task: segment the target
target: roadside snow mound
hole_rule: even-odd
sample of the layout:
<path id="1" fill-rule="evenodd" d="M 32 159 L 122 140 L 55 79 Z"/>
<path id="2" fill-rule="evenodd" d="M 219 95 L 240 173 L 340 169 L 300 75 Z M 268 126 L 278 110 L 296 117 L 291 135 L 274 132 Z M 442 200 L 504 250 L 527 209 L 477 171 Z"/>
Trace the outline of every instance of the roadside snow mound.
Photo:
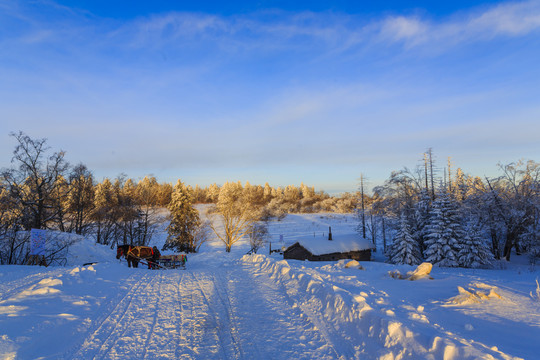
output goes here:
<path id="1" fill-rule="evenodd" d="M 94 240 L 79 236 L 76 242 L 69 247 L 67 258 L 67 266 L 80 266 L 87 263 L 101 263 L 115 261 L 116 251 L 108 246 L 95 243 Z"/>
<path id="2" fill-rule="evenodd" d="M 315 273 L 309 274 L 301 269 L 292 267 L 284 260 L 277 261 L 262 255 L 245 255 L 241 261 L 257 267 L 284 288 L 291 301 L 305 313 L 311 322 L 337 347 L 345 353 L 345 358 L 356 359 L 360 358 L 392 360 L 403 359 L 476 359 L 513 358 L 495 350 L 488 350 L 481 344 L 476 344 L 440 330 L 436 327 L 430 327 L 426 330 L 431 336 L 417 331 L 395 318 L 382 315 L 367 303 L 366 296 L 361 296 L 327 283 Z M 415 275 L 427 276 L 427 265 Z"/>

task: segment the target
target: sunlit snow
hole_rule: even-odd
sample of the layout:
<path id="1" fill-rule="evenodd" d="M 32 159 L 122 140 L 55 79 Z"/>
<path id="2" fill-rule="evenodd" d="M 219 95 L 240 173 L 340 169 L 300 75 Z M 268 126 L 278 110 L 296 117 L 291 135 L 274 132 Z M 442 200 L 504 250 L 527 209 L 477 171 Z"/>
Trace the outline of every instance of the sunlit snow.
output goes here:
<path id="1" fill-rule="evenodd" d="M 504 269 L 483 270 L 434 267 L 428 277 L 412 281 L 394 279 L 388 273 L 396 270 L 403 274 L 414 271 L 417 267 L 389 265 L 379 261 L 352 263 L 346 259 L 336 262 L 308 262 L 282 259 L 281 255 L 268 253 L 268 247 L 253 255 L 244 255 L 250 249 L 247 242 L 236 243 L 229 255 L 217 239 L 203 245 L 199 254 L 189 255 L 187 270 L 163 270 L 133 269 L 115 259 L 115 249 L 93 244 L 88 238 L 70 248 L 67 267 L 0 266 L 0 358 L 5 359 L 386 359 L 535 359 L 540 351 L 540 301 L 531 296 L 536 290 L 537 269 L 531 269 L 520 256 L 514 256 Z M 309 214 L 287 216 L 283 221 L 270 223 L 272 238 L 278 243 L 281 234 L 287 244 L 307 236 L 322 236 L 330 225 L 335 236 L 351 233 L 356 225 L 353 215 Z M 163 243 L 166 234 L 162 233 L 154 240 L 157 246 Z M 381 249 L 374 253 L 376 260 L 382 260 Z M 90 266 L 81 266 L 89 262 L 98 262 Z"/>

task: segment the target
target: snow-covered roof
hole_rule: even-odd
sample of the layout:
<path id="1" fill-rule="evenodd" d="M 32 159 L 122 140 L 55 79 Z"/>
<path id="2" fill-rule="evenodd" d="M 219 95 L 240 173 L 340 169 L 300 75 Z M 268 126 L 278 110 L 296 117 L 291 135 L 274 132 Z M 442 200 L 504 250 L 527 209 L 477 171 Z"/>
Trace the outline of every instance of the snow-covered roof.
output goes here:
<path id="1" fill-rule="evenodd" d="M 373 244 L 369 240 L 361 238 L 358 233 L 350 233 L 348 234 L 333 234 L 333 240 L 329 241 L 327 237 L 319 236 L 315 237 L 311 236 L 300 237 L 296 239 L 299 244 L 314 255 L 319 255 L 335 253 L 343 253 L 353 251 L 359 251 L 371 249 L 373 248 Z"/>

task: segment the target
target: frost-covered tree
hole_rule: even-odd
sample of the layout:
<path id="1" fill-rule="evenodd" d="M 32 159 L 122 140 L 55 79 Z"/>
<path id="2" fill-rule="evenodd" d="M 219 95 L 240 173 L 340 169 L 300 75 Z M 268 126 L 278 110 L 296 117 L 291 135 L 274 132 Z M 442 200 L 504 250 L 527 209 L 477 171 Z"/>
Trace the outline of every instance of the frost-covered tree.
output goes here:
<path id="1" fill-rule="evenodd" d="M 70 230 L 72 230 L 77 234 L 82 234 L 86 232 L 91 225 L 91 213 L 94 206 L 94 187 L 92 173 L 82 164 L 75 166 L 69 176 L 69 193 L 64 205 L 69 215 Z"/>
<path id="2" fill-rule="evenodd" d="M 195 238 L 194 233 L 199 227 L 201 223 L 198 212 L 192 205 L 193 199 L 191 192 L 188 189 L 179 179 L 173 190 L 171 201 L 168 207 L 171 213 L 171 221 L 168 227 L 168 236 L 162 250 L 172 249 L 177 251 L 196 252 Z"/>
<path id="3" fill-rule="evenodd" d="M 509 261 L 513 247 L 518 255 L 524 249 L 524 245 L 521 241 L 529 231 L 530 227 L 538 223 L 538 207 L 540 196 L 540 164 L 533 161 L 520 161 L 506 165 L 498 164 L 504 174 L 500 178 L 487 182 L 490 190 L 491 206 L 495 220 L 502 225 L 505 236 L 504 243 L 503 256 Z"/>
<path id="4" fill-rule="evenodd" d="M 114 243 L 114 234 L 118 217 L 117 211 L 116 211 L 119 202 L 113 188 L 113 185 L 109 179 L 105 178 L 102 183 L 97 184 L 95 188 L 94 204 L 91 217 L 94 222 L 96 234 L 95 233 L 97 243 L 104 244 Z"/>
<path id="5" fill-rule="evenodd" d="M 155 177 L 151 177 L 145 176 L 137 185 L 133 192 L 133 195 L 138 213 L 139 243 L 141 245 L 148 245 L 157 227 L 158 217 L 158 213 L 156 205 L 159 201 L 159 194 L 160 186 Z"/>
<path id="6" fill-rule="evenodd" d="M 472 227 L 465 235 L 463 240 L 461 243 L 461 247 L 458 253 L 458 262 L 460 266 L 470 268 L 478 268 L 490 265 L 493 259 L 493 255 L 489 248 L 486 245 L 478 230 Z"/>
<path id="7" fill-rule="evenodd" d="M 253 224 L 259 220 L 261 216 L 261 209 L 257 206 L 249 202 L 245 192 L 240 182 L 227 182 L 221 187 L 216 206 L 216 211 L 222 226 L 222 228 L 217 227 L 214 221 L 211 225 L 212 229 L 218 238 L 225 244 L 226 252 L 230 252 L 233 244 L 240 240 L 243 236 L 249 233 Z"/>
<path id="8" fill-rule="evenodd" d="M 20 206 L 17 222 L 23 229 L 28 230 L 32 228 L 41 229 L 51 228 L 58 222 L 59 212 L 62 208 L 59 206 L 58 196 L 66 193 L 59 188 L 65 186 L 65 181 L 59 181 L 60 177 L 64 177 L 69 167 L 68 163 L 64 160 L 65 153 L 61 151 L 50 154 L 46 139 L 33 139 L 22 132 L 9 134 L 17 141 L 12 161 L 15 167 L 0 170 L 0 180 L 12 199 Z"/>
<path id="9" fill-rule="evenodd" d="M 395 264 L 399 264 L 416 265 L 422 263 L 422 258 L 419 245 L 417 241 L 411 234 L 410 228 L 405 213 L 400 216 L 399 228 L 393 240 L 393 243 L 391 248 L 390 261 Z"/>
<path id="10" fill-rule="evenodd" d="M 412 230 L 412 235 L 417 241 L 419 245 L 422 252 L 426 251 L 425 245 L 427 232 L 430 219 L 431 205 L 431 197 L 426 187 L 420 193 L 418 202 L 414 205 L 414 224 L 415 226 Z"/>
<path id="11" fill-rule="evenodd" d="M 268 232 L 268 226 L 264 223 L 254 223 L 250 228 L 248 235 L 250 242 L 251 250 L 253 253 L 257 253 L 258 249 L 262 247 L 268 240 L 270 236 Z"/>
<path id="12" fill-rule="evenodd" d="M 463 241 L 464 235 L 458 212 L 458 204 L 444 188 L 437 195 L 432 207 L 430 222 L 427 228 L 425 257 L 427 261 L 439 266 L 454 267 L 459 266 L 458 257 L 458 253 L 461 247 L 460 242 Z"/>

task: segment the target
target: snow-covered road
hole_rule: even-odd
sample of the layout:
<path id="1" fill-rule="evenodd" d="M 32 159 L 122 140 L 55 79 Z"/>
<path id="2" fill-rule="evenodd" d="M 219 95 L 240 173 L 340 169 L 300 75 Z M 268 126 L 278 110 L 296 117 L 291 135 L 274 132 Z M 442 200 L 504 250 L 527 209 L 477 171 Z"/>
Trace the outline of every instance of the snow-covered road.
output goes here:
<path id="1" fill-rule="evenodd" d="M 393 279 L 387 274 L 392 265 L 373 262 L 363 263 L 365 270 L 344 267 L 344 263 L 313 263 L 281 260 L 277 257 L 207 252 L 191 256 L 187 270 L 152 271 L 144 268 L 132 269 L 113 261 L 90 266 L 58 267 L 4 266 L 0 268 L 0 359 L 331 359 L 499 359 L 530 358 L 540 350 L 534 340 L 540 335 L 540 305 L 532 301 L 525 292 L 534 275 L 521 273 L 435 269 L 431 280 L 413 282 Z M 447 300 L 457 294 L 457 286 L 469 287 L 473 284 L 479 289 L 494 285 L 503 298 L 475 304 L 454 305 Z"/>
<path id="2" fill-rule="evenodd" d="M 292 308 L 284 294 L 268 276 L 254 274 L 245 266 L 223 265 L 219 267 L 209 266 L 203 269 L 180 271 L 148 271 L 131 276 L 126 280 L 129 290 L 120 298 L 114 299 L 105 314 L 96 320 L 83 342 L 75 350 L 64 355 L 65 358 L 82 359 L 261 359 L 296 358 L 314 359 L 337 358 L 335 350 L 305 316 L 301 316 L 299 308 Z"/>
<path id="3" fill-rule="evenodd" d="M 0 315 L 11 315 L 4 318 L 2 333 L 7 332 L 0 341 L 0 358 L 25 358 L 101 359 L 335 359 L 340 357 L 341 349 L 335 347 L 300 308 L 292 304 L 285 291 L 265 273 L 258 272 L 256 267 L 234 261 L 223 261 L 218 264 L 204 261 L 185 270 L 151 271 L 143 268 L 127 270 L 124 265 L 108 264 L 70 269 L 56 268 L 8 280 L 2 284 L 2 296 L 0 300 Z M 24 341 L 31 332 L 39 341 Z M 36 309 L 37 305 L 42 308 L 38 316 Z M 30 271 L 38 269 L 26 267 Z"/>

